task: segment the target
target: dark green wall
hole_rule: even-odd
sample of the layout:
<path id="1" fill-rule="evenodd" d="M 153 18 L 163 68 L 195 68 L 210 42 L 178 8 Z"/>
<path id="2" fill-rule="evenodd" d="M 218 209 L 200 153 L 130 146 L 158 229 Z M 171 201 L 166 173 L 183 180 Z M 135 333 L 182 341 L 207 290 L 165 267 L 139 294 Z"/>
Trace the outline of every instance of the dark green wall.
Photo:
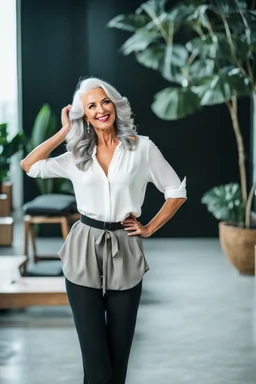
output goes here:
<path id="1" fill-rule="evenodd" d="M 105 23 L 118 14 L 134 11 L 141 1 L 101 0 L 50 1 L 36 2 L 32 0 L 22 0 L 22 45 L 23 123 L 25 131 L 29 133 L 36 114 L 44 102 L 49 102 L 58 118 L 62 107 L 71 102 L 73 93 L 79 77 L 89 75 L 98 76 L 112 83 L 123 95 L 127 96 L 131 103 L 139 133 L 150 137 L 159 147 L 181 178 L 187 175 L 188 200 L 174 219 L 157 232 L 156 236 L 191 237 L 206 237 L 217 236 L 217 222 L 200 202 L 202 194 L 212 186 L 239 180 L 236 145 L 231 123 L 227 109 L 224 105 L 206 108 L 190 117 L 173 122 L 166 122 L 159 119 L 153 114 L 150 108 L 154 93 L 168 85 L 159 74 L 138 64 L 133 56 L 124 57 L 117 51 L 129 34 L 124 32 L 107 28 Z M 142 222 L 146 223 L 157 213 L 164 201 L 163 197 L 154 186 L 149 185 L 143 209 Z M 241 100 L 240 107 L 246 146 L 249 152 L 249 121 L 250 113 L 248 100 Z M 36 195 L 35 181 L 25 177 L 24 190 L 25 202 Z"/>

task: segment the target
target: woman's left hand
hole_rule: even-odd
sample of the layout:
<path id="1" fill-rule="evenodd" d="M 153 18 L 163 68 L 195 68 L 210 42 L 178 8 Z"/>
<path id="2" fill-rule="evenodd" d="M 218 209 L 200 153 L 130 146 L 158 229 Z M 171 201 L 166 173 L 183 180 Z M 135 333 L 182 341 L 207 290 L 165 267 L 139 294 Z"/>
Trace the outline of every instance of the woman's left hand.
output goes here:
<path id="1" fill-rule="evenodd" d="M 126 231 L 133 231 L 129 233 L 128 232 L 128 236 L 140 235 L 142 237 L 150 237 L 151 235 L 151 234 L 148 229 L 139 222 L 136 220 L 135 216 L 131 215 L 125 219 L 121 224 L 123 224 Z"/>

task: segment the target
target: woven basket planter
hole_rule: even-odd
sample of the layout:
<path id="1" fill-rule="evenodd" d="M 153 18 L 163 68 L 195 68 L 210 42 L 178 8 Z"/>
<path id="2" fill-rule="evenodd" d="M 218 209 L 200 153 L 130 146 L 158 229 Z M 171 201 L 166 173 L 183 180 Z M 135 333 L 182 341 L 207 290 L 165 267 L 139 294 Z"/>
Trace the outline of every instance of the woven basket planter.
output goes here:
<path id="1" fill-rule="evenodd" d="M 248 229 L 230 226 L 223 222 L 219 222 L 219 234 L 221 246 L 223 251 L 229 260 L 238 270 L 242 274 L 255 275 L 255 256 L 256 234 L 256 229 Z"/>

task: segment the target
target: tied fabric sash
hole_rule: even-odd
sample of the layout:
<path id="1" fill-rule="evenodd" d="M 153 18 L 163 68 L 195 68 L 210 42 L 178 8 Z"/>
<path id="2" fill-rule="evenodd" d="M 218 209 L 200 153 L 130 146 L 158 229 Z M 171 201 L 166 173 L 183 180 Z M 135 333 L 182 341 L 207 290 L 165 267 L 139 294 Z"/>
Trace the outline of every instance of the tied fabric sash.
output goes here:
<path id="1" fill-rule="evenodd" d="M 81 222 L 85 224 L 95 228 L 102 229 L 103 231 L 96 241 L 96 244 L 99 245 L 103 242 L 103 285 L 102 283 L 103 295 L 107 294 L 106 293 L 107 279 L 108 253 L 108 239 L 111 243 L 111 254 L 114 258 L 118 252 L 118 242 L 116 237 L 113 231 L 125 228 L 120 222 L 114 223 L 109 223 L 96 220 L 84 215 L 81 215 Z"/>
<path id="2" fill-rule="evenodd" d="M 111 244 L 111 253 L 112 257 L 115 257 L 118 251 L 118 242 L 116 237 L 113 232 L 105 230 L 98 238 L 96 242 L 97 245 L 100 245 L 103 241 L 103 288 L 102 286 L 103 292 L 104 296 L 106 292 L 107 276 L 108 254 L 108 240 L 110 240 Z"/>

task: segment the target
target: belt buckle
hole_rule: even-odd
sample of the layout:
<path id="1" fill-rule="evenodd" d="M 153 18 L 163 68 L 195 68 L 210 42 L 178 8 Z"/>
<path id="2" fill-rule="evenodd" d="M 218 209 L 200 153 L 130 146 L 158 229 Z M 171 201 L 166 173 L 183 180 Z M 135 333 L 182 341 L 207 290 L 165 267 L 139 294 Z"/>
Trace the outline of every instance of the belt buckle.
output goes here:
<path id="1" fill-rule="evenodd" d="M 111 224 L 112 223 L 104 222 L 103 226 L 103 230 L 110 230 Z"/>
<path id="2" fill-rule="evenodd" d="M 110 231 L 111 229 L 111 223 L 108 223 L 104 222 L 103 229 L 104 230 Z M 107 240 L 108 239 L 110 238 L 110 234 L 108 232 L 106 235 Z"/>

